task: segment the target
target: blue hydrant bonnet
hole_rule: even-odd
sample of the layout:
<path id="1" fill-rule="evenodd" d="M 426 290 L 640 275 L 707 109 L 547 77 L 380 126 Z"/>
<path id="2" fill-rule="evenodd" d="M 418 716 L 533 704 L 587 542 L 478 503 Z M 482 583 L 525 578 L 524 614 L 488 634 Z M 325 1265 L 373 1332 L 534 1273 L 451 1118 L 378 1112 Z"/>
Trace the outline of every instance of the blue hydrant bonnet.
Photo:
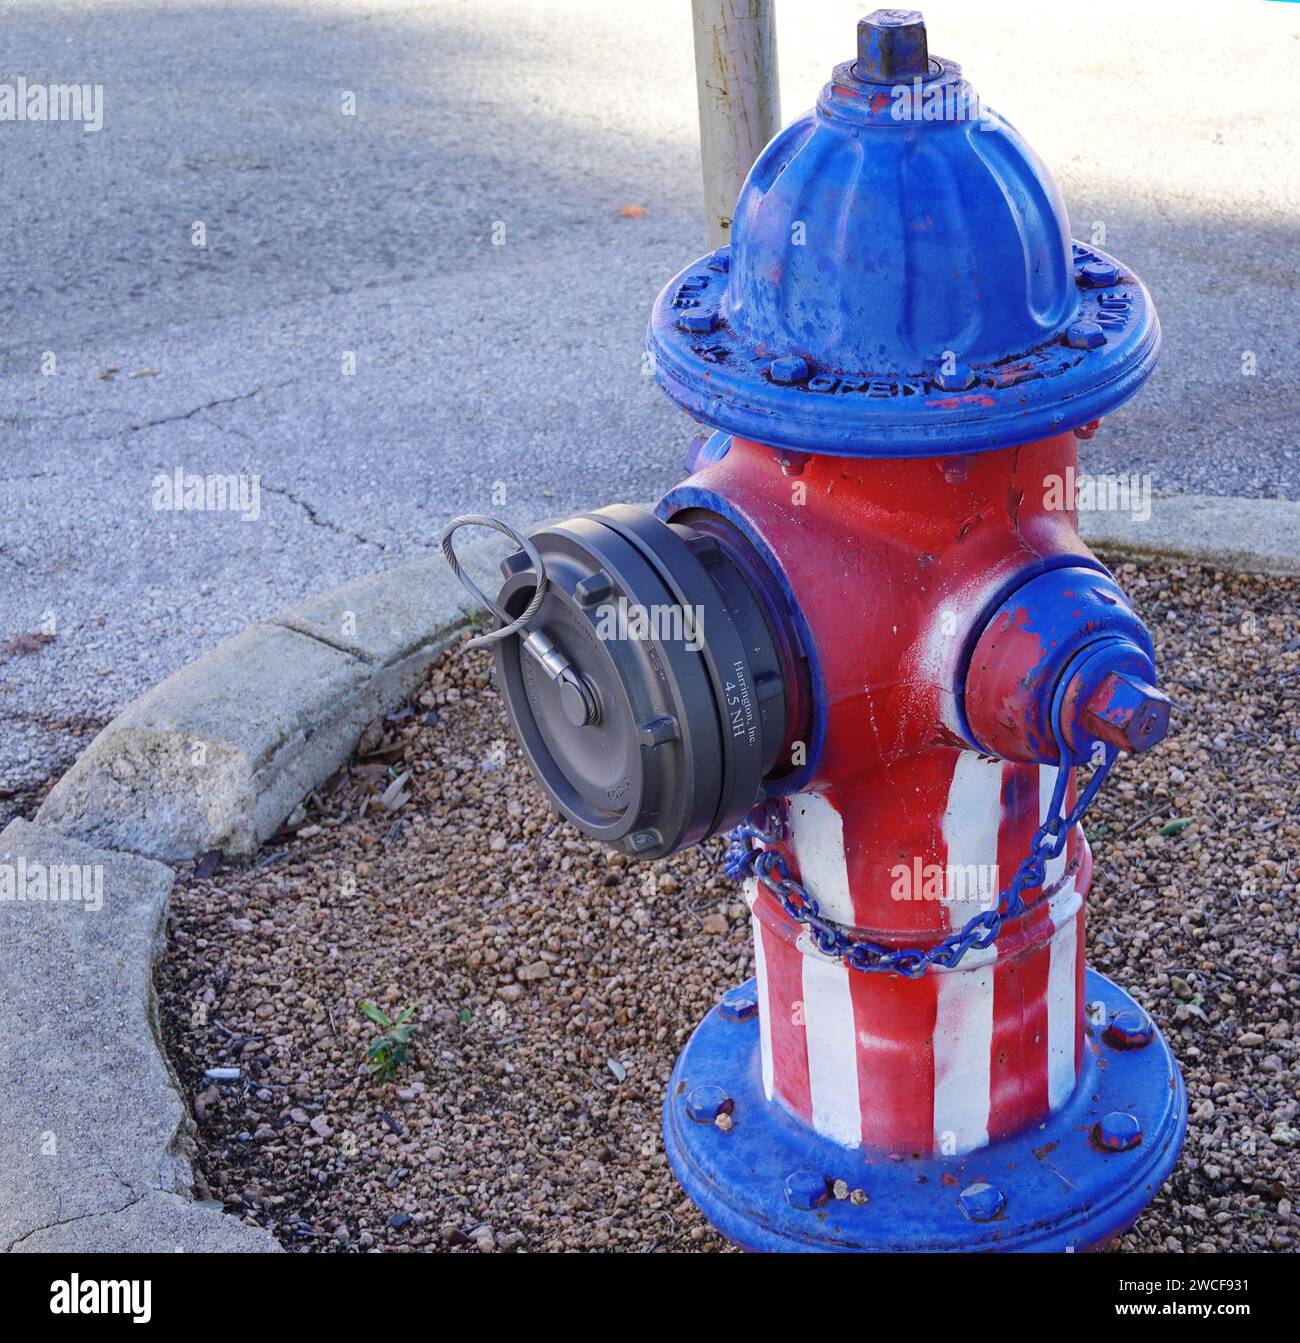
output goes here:
<path id="1" fill-rule="evenodd" d="M 866 54 L 837 68 L 814 108 L 774 137 L 750 171 L 737 202 L 731 244 L 674 277 L 655 304 L 648 339 L 657 378 L 671 397 L 707 425 L 781 448 L 855 456 L 908 457 L 977 452 L 1040 439 L 1095 420 L 1131 396 L 1151 372 L 1158 352 L 1160 325 L 1142 282 L 1103 252 L 1071 242 L 1064 203 L 1047 169 L 1010 124 L 981 103 L 956 63 L 927 55 L 922 27 L 918 74 L 882 83 Z"/>

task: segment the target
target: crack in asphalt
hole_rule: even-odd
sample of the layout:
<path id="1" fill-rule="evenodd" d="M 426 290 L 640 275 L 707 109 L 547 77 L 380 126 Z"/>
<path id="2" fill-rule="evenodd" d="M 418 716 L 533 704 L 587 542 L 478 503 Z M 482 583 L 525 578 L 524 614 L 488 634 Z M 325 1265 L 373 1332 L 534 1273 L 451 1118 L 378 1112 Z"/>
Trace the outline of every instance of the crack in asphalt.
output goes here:
<path id="1" fill-rule="evenodd" d="M 348 529 L 320 515 L 312 504 L 294 493 L 286 487 L 273 486 L 263 483 L 261 489 L 287 499 L 302 509 L 312 525 L 335 533 L 384 552 L 387 548 L 383 544 L 370 539 L 359 533 Z"/>
<path id="2" fill-rule="evenodd" d="M 135 423 L 92 436 L 92 441 L 102 441 L 123 434 L 135 433 L 158 426 L 188 420 L 205 411 L 221 406 L 251 399 L 264 392 L 278 390 L 292 385 L 299 379 L 287 379 L 270 385 L 259 385 L 247 392 L 227 397 L 218 398 L 185 411 Z M 42 424 L 56 424 L 98 413 L 105 414 L 113 413 L 97 406 L 53 415 L 0 415 L 0 424 L 18 427 Z M 0 477 L 0 482 L 41 479 L 58 473 L 40 472 L 23 476 Z"/>
<path id="3" fill-rule="evenodd" d="M 0 417 L 0 423 L 15 426 L 24 426 L 30 424 L 61 423 L 71 419 L 82 418 L 88 415 L 96 413 L 97 407 L 89 407 L 84 409 L 51 415 L 8 415 Z"/>
<path id="4" fill-rule="evenodd" d="M 278 390 L 293 384 L 297 379 L 289 379 L 266 386 L 260 384 L 249 391 L 238 395 L 216 399 L 195 407 L 188 411 L 130 425 L 122 432 L 133 433 L 157 426 L 188 420 L 203 412 L 220 406 L 248 400 L 266 391 Z"/>

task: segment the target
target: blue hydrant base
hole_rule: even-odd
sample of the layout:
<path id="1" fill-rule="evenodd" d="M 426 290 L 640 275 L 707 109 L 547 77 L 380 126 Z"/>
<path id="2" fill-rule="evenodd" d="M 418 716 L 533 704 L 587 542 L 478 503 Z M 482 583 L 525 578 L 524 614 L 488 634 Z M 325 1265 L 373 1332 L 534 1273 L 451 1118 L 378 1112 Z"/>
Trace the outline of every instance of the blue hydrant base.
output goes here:
<path id="1" fill-rule="evenodd" d="M 961 1156 L 902 1156 L 851 1150 L 820 1136 L 763 1096 L 758 1017 L 732 1021 L 713 1008 L 678 1058 L 663 1110 L 667 1157 L 685 1191 L 724 1237 L 751 1250 L 880 1252 L 1079 1251 L 1098 1245 L 1131 1226 L 1175 1165 L 1188 1123 L 1186 1094 L 1177 1063 L 1159 1032 L 1143 1048 L 1120 1050 L 1107 1043 L 1101 1030 L 1088 1027 L 1081 1078 L 1067 1104 L 1040 1126 Z M 1094 1125 L 1112 1111 L 1134 1115 L 1141 1126 L 1142 1141 L 1127 1151 L 1101 1151 L 1095 1144 Z M 690 1118 L 686 1098 L 700 1086 L 719 1087 L 731 1098 L 730 1128 Z M 1088 969 L 1085 999 L 1105 1004 L 1105 1020 L 1138 1009 L 1130 997 L 1105 977 Z M 975 1185 L 993 1185 L 1005 1201 L 990 1221 L 974 1221 L 963 1209 L 961 1194 Z M 826 1200 L 813 1209 L 793 1206 L 786 1192 L 790 1175 L 826 1179 Z M 834 1182 L 865 1193 L 866 1203 L 834 1197 Z M 981 1191 L 966 1202 L 986 1212 L 997 1196 Z"/>

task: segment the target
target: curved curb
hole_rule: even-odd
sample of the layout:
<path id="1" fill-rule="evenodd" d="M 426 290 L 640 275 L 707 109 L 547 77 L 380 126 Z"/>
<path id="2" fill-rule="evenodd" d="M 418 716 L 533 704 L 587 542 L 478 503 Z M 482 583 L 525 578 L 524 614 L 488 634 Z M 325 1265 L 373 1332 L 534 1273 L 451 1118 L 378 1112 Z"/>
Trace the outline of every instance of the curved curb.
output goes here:
<path id="1" fill-rule="evenodd" d="M 7 1028 L 0 1042 L 0 1248 L 7 1251 L 94 1250 L 109 1251 L 278 1250 L 270 1234 L 203 1208 L 191 1201 L 193 1121 L 161 1046 L 152 980 L 155 960 L 162 950 L 172 869 L 132 855 L 101 851 L 20 819 L 0 833 L 0 918 L 0 1011 Z"/>
<path id="2" fill-rule="evenodd" d="M 0 1251 L 281 1251 L 274 1236 L 192 1201 L 194 1124 L 161 1042 L 152 976 L 163 949 L 173 863 L 215 849 L 246 855 L 347 758 L 367 724 L 404 699 L 471 612 L 440 555 L 348 584 L 244 631 L 131 703 L 104 729 L 54 788 L 32 822 L 15 820 L 0 835 L 0 1006 L 8 1029 L 0 1039 Z M 493 543 L 486 538 L 461 548 L 470 563 Z"/>
<path id="3" fill-rule="evenodd" d="M 440 555 L 353 582 L 245 630 L 133 701 L 96 738 L 52 790 L 37 813 L 36 823 L 102 847 L 176 863 L 215 849 L 234 856 L 249 856 L 276 828 L 305 795 L 329 777 L 350 752 L 367 725 L 415 686 L 468 612 L 460 590 Z"/>

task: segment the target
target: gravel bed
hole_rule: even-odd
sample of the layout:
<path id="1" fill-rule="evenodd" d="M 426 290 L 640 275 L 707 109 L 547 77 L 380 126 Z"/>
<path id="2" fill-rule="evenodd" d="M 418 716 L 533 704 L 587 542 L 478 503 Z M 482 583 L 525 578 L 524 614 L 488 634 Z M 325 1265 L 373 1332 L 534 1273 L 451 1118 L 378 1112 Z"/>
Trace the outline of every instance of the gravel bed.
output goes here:
<path id="1" fill-rule="evenodd" d="M 172 900 L 169 948 L 158 982 L 171 1057 L 194 1102 L 203 1195 L 275 1233 L 290 1250 L 726 1250 L 678 1189 L 660 1148 L 660 1099 L 681 1044 L 722 990 L 752 974 L 747 913 L 736 886 L 720 874 L 721 841 L 652 865 L 636 865 L 589 842 L 549 813 L 514 744 L 482 653 L 448 653 L 408 708 L 371 729 L 351 764 L 308 802 L 250 866 L 221 870 L 211 860 L 183 870 Z M 1300 1161 L 1294 1006 L 1300 984 L 1296 906 L 1296 768 L 1286 749 L 1300 747 L 1300 584 L 1185 567 L 1122 564 L 1117 572 L 1155 632 L 1167 685 L 1178 706 L 1176 733 L 1145 760 L 1122 762 L 1089 819 L 1097 866 L 1090 903 L 1089 960 L 1135 994 L 1170 1033 L 1188 1082 L 1192 1117 L 1183 1160 L 1148 1212 L 1114 1247 L 1123 1250 L 1295 1249 Z M 377 1031 L 357 1007 L 364 999 L 390 1012 L 418 1003 L 415 1057 L 394 1083 L 378 1084 L 365 1072 L 366 1045 Z M 239 1067 L 240 1082 L 204 1081 L 211 1067 Z"/>

